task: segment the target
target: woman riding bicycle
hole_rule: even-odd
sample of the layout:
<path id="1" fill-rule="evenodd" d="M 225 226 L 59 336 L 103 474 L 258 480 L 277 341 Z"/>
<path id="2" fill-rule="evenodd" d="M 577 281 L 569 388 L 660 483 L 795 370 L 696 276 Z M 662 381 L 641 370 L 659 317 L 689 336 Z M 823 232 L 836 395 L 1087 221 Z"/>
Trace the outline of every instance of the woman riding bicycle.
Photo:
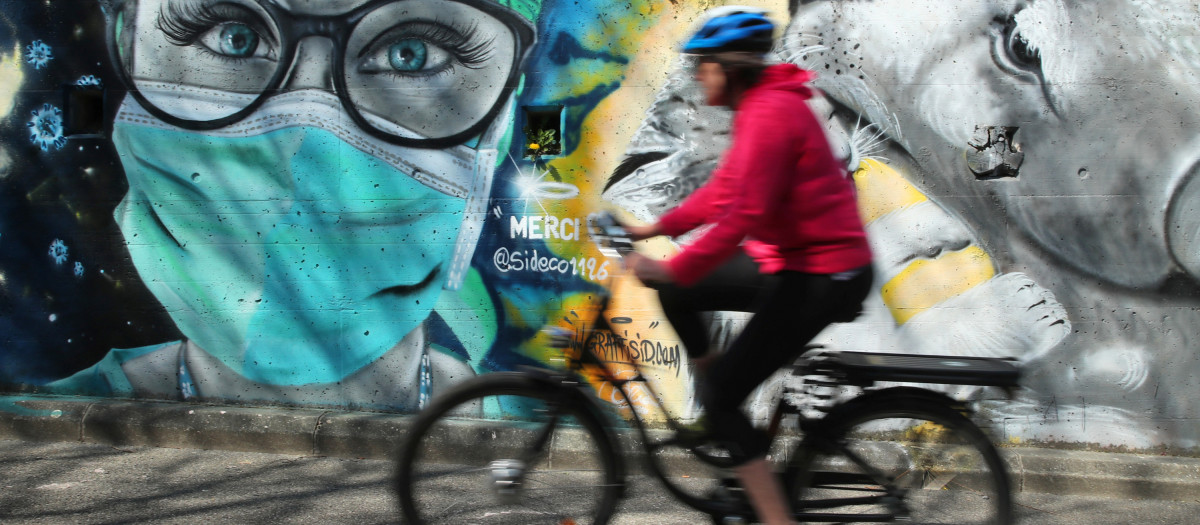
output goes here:
<path id="1" fill-rule="evenodd" d="M 859 215 L 852 181 L 830 147 L 821 124 L 805 101 L 815 93 L 807 84 L 815 75 L 792 64 L 768 65 L 764 57 L 772 47 L 774 26 L 761 12 L 745 8 L 717 8 L 682 50 L 697 57 L 696 75 L 709 105 L 729 106 L 734 112 L 731 145 L 707 183 L 654 224 L 627 228 L 635 240 L 661 235 L 677 236 L 706 224 L 713 226 L 668 261 L 655 261 L 633 254 L 628 261 L 640 280 L 658 289 L 663 308 L 691 357 L 700 357 L 708 349 L 707 332 L 699 317 L 701 312 L 723 310 L 748 311 L 755 314 L 726 352 L 711 359 L 696 389 L 706 413 L 706 436 L 727 446 L 737 465 L 734 470 L 760 519 L 767 523 L 790 523 L 791 515 L 782 489 L 766 459 L 770 440 L 739 409 L 746 396 L 778 369 L 793 360 L 806 343 L 831 323 L 854 318 L 872 285 L 871 254 Z"/>

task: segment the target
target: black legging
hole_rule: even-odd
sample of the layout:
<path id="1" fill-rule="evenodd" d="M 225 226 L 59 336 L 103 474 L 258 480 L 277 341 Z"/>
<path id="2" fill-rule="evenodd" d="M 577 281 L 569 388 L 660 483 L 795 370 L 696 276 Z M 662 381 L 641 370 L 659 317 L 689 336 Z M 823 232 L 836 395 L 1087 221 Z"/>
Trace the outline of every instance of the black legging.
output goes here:
<path id="1" fill-rule="evenodd" d="M 697 357 L 707 354 L 710 345 L 709 326 L 703 315 L 708 312 L 723 311 L 757 312 L 755 303 L 763 298 L 765 290 L 771 289 L 777 280 L 776 276 L 760 273 L 756 262 L 743 252 L 739 253 L 692 286 L 684 287 L 672 284 L 656 286 L 660 302 L 665 315 L 680 338 L 689 357 Z"/>
<path id="2" fill-rule="evenodd" d="M 667 287 L 659 290 L 664 310 L 691 355 L 702 355 L 695 348 L 707 348 L 707 331 L 700 320 L 700 312 L 714 310 L 751 311 L 754 315 L 727 351 L 716 357 L 697 387 L 698 396 L 707 413 L 708 428 L 717 440 L 728 444 L 732 456 L 738 464 L 767 455 L 770 443 L 766 435 L 755 428 L 739 407 L 750 393 L 777 370 L 794 360 L 807 343 L 833 322 L 849 320 L 859 312 L 872 284 L 872 272 L 869 267 L 845 274 L 827 275 L 785 271 L 769 276 L 759 275 L 755 266 L 750 274 L 745 272 L 748 257 L 740 256 L 692 287 Z M 724 280 L 712 282 L 714 277 L 722 275 Z"/>

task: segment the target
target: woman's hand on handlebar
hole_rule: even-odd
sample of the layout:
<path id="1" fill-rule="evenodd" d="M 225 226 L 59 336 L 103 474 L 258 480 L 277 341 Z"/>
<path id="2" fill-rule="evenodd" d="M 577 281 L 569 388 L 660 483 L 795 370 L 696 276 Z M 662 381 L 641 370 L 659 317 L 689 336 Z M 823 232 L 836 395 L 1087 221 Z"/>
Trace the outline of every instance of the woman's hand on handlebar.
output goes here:
<path id="1" fill-rule="evenodd" d="M 638 241 L 661 235 L 657 224 L 648 224 L 646 225 L 622 225 L 628 234 L 631 240 Z"/>
<path id="2" fill-rule="evenodd" d="M 657 284 L 669 284 L 675 281 L 673 274 L 668 266 L 663 262 L 650 259 L 635 252 L 629 254 L 624 257 L 626 266 L 632 269 L 636 277 L 643 283 L 649 286 Z"/>

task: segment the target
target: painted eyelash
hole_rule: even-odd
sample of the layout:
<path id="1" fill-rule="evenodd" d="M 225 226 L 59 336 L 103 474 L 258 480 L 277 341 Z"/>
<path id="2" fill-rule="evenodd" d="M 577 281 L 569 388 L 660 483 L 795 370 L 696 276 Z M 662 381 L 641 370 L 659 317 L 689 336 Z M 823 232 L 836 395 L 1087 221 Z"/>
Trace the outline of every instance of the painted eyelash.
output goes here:
<path id="1" fill-rule="evenodd" d="M 157 26 L 172 44 L 180 46 L 192 45 L 205 33 L 220 24 L 231 22 L 245 23 L 271 43 L 274 44 L 270 31 L 265 30 L 260 20 L 240 10 L 210 5 L 181 5 L 173 3 L 160 10 Z"/>

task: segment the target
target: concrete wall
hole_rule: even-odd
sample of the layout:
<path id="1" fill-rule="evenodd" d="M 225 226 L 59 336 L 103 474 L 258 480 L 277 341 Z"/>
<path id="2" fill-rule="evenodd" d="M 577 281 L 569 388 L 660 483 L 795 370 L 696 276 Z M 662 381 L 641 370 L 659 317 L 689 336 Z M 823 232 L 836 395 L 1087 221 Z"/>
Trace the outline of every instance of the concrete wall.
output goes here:
<path id="1" fill-rule="evenodd" d="M 0 381 L 11 391 L 321 405 L 411 412 L 448 385 L 477 374 L 553 359 L 540 332 L 547 325 L 575 328 L 591 323 L 595 296 L 608 286 L 616 300 L 610 313 L 631 342 L 607 348 L 612 358 L 642 361 L 677 413 L 692 410 L 686 356 L 648 291 L 623 276 L 586 236 L 586 216 L 605 206 L 649 222 L 703 183 L 728 141 L 729 113 L 702 105 L 677 48 L 709 3 L 559 1 L 456 2 L 412 0 L 365 14 L 341 51 L 317 35 L 291 48 L 260 3 L 204 9 L 205 1 L 157 0 L 118 6 L 89 1 L 5 2 L 0 19 Z M 877 261 L 877 288 L 860 320 L 828 330 L 819 341 L 836 349 L 1018 357 L 1027 369 L 1026 390 L 988 411 L 1006 438 L 1142 446 L 1196 447 L 1197 334 L 1200 219 L 1195 217 L 1199 13 L 1191 3 L 1157 1 L 909 2 L 873 1 L 760 2 L 782 26 L 777 58 L 815 70 L 826 97 L 812 102 L 856 180 Z M 530 111 L 560 110 L 561 152 L 537 156 L 525 131 Z M 293 12 L 340 13 L 365 2 L 306 2 L 278 2 Z M 712 326 L 720 344 L 737 331 L 745 315 L 716 314 Z M 86 129 L 85 115 L 91 95 L 104 102 L 98 128 Z M 678 247 L 661 239 L 641 249 L 665 257 Z M 956 388 L 954 395 L 993 399 L 995 392 Z"/>

